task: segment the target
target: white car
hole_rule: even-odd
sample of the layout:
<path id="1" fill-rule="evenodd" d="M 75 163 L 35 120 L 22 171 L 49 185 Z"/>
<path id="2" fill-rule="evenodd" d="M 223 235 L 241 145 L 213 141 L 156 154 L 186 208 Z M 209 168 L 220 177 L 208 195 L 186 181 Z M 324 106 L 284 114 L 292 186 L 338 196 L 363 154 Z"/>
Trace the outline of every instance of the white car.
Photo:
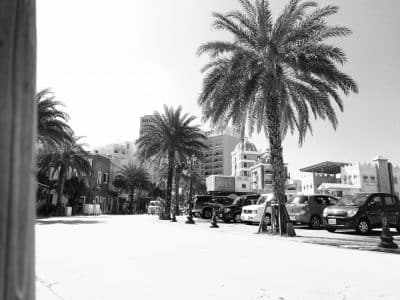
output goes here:
<path id="1" fill-rule="evenodd" d="M 242 209 L 241 218 L 242 222 L 249 224 L 254 223 L 258 223 L 261 221 L 261 217 L 263 213 L 266 202 L 270 202 L 274 197 L 275 196 L 271 193 L 269 194 L 262 194 L 257 201 L 256 204 L 246 206 L 242 207 Z M 267 217 L 272 215 L 268 214 L 267 213 Z M 267 220 L 266 221 L 267 223 L 271 223 Z M 267 210 L 268 212 L 268 208 L 267 206 Z"/>
<path id="2" fill-rule="evenodd" d="M 159 214 L 159 213 L 161 210 L 161 201 L 156 200 L 154 201 L 150 201 L 147 211 L 148 214 Z"/>

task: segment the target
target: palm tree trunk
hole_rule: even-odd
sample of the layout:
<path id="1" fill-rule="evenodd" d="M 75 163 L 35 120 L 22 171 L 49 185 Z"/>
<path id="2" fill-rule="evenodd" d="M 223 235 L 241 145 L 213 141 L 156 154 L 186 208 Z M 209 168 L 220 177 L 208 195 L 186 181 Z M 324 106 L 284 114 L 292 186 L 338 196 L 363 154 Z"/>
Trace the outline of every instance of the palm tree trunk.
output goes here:
<path id="1" fill-rule="evenodd" d="M 174 209 L 176 213 L 178 211 L 179 203 L 179 178 L 180 176 L 178 168 L 175 168 L 175 198 Z"/>
<path id="2" fill-rule="evenodd" d="M 130 213 L 133 214 L 133 208 L 134 196 L 134 192 L 135 190 L 133 189 L 130 194 L 131 201 L 130 202 Z"/>
<path id="3" fill-rule="evenodd" d="M 62 166 L 60 169 L 58 181 L 58 190 L 57 199 L 57 203 L 56 207 L 57 215 L 60 216 L 62 215 L 62 199 L 64 190 L 65 178 L 64 169 Z"/>
<path id="4" fill-rule="evenodd" d="M 272 175 L 273 187 L 273 191 L 275 196 L 278 201 L 279 207 L 279 227 L 281 235 L 287 234 L 287 223 L 290 222 L 288 214 L 286 209 L 285 202 L 286 202 L 285 195 L 285 190 L 286 172 L 283 160 L 282 135 L 281 134 L 281 121 L 280 116 L 279 109 L 278 105 L 271 105 L 270 110 L 275 113 L 270 113 L 267 123 L 268 129 L 268 133 L 271 155 Z"/>
<path id="5" fill-rule="evenodd" d="M 36 121 L 37 113 L 34 99 L 36 86 L 36 37 L 35 0 L 16 1 L 12 0 L 1 0 L 0 5 L 0 78 L 0 97 L 1 101 L 0 116 L 0 205 L 0 298 L 5 299 L 35 300 L 35 197 L 37 185 L 33 170 L 35 170 L 35 146 L 37 125 Z"/>
<path id="6" fill-rule="evenodd" d="M 165 214 L 164 218 L 166 219 L 170 219 L 171 198 L 172 190 L 173 170 L 173 164 L 174 162 L 173 153 L 169 153 L 168 162 L 168 169 L 167 186 L 167 190 L 165 208 Z"/>

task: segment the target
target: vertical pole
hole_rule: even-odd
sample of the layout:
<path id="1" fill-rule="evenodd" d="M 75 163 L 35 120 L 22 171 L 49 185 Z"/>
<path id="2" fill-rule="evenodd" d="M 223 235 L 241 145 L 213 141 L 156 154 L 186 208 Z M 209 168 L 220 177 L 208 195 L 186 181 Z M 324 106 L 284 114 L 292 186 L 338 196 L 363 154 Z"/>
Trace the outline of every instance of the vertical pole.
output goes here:
<path id="1" fill-rule="evenodd" d="M 0 248 L 0 299 L 11 299 L 30 300 L 35 298 L 34 247 L 35 193 L 36 189 L 35 172 L 35 164 L 36 106 L 35 102 L 36 80 L 36 37 L 35 0 L 0 0 L 0 97 L 1 101 L 0 116 Z"/>

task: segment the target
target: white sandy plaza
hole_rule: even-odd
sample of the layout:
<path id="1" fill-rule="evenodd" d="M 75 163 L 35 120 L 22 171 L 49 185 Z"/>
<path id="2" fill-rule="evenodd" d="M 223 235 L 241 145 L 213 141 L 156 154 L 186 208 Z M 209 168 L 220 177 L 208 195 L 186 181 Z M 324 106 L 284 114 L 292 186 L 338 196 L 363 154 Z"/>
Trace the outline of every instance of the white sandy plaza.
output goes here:
<path id="1" fill-rule="evenodd" d="M 239 299 L 286 299 L 347 299 L 399 299 L 398 271 L 400 267 L 399 255 L 394 254 L 355 250 L 296 242 L 296 240 L 255 234 L 257 227 L 238 224 L 223 224 L 217 229 L 209 229 L 209 223 L 202 221 L 192 225 L 186 225 L 182 216 L 178 218 L 179 223 L 158 220 L 156 216 L 130 215 L 126 216 L 112 216 L 57 218 L 38 220 L 36 227 L 36 275 L 37 299 L 92 300 L 141 299 Z"/>

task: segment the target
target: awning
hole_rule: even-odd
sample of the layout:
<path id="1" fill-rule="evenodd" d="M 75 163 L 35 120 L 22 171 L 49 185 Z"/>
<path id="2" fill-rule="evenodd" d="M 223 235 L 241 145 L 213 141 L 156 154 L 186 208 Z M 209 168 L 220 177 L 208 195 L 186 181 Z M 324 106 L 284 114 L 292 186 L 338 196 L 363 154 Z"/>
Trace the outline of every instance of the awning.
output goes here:
<path id="1" fill-rule="evenodd" d="M 317 190 L 343 190 L 354 189 L 359 190 L 360 188 L 359 186 L 348 184 L 330 183 L 324 183 L 320 185 Z"/>

